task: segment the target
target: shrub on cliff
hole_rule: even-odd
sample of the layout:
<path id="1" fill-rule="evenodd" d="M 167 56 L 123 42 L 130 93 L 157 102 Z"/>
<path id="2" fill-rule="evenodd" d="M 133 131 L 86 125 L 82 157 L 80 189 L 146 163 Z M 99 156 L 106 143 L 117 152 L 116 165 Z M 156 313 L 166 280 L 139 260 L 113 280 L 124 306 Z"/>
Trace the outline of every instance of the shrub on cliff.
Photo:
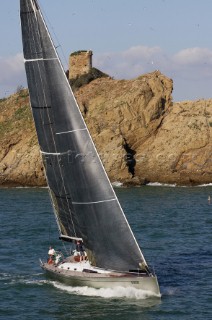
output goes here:
<path id="1" fill-rule="evenodd" d="M 91 68 L 90 72 L 86 74 L 80 76 L 74 79 L 69 80 L 70 85 L 71 85 L 73 91 L 75 91 L 80 88 L 80 87 L 90 83 L 92 81 L 98 78 L 106 77 L 110 77 L 108 75 L 95 68 Z"/>

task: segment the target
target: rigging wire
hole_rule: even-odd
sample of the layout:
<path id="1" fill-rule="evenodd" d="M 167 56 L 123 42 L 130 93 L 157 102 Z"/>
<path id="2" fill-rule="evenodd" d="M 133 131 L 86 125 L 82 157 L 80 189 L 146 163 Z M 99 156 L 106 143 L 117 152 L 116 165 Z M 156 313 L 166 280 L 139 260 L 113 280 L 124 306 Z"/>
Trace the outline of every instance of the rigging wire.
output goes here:
<path id="1" fill-rule="evenodd" d="M 53 42 L 56 44 L 56 43 L 58 44 L 54 46 L 56 47 L 54 48 L 58 51 L 57 49 L 60 49 L 63 59 L 63 65 L 64 63 L 67 65 L 63 66 L 64 70 L 68 70 L 69 68 L 69 63 L 67 58 L 68 56 L 64 50 L 62 45 L 61 44 L 57 35 L 56 32 L 55 32 L 50 20 L 43 7 L 39 2 L 39 5 L 43 14 L 45 18 L 45 22 L 46 20 L 48 24 L 48 28 L 51 29 L 51 37 L 53 33 Z"/>
<path id="2" fill-rule="evenodd" d="M 65 253 L 66 251 L 67 256 L 71 255 L 70 254 L 70 253 L 67 249 L 66 245 L 65 244 L 63 240 L 62 243 Z"/>

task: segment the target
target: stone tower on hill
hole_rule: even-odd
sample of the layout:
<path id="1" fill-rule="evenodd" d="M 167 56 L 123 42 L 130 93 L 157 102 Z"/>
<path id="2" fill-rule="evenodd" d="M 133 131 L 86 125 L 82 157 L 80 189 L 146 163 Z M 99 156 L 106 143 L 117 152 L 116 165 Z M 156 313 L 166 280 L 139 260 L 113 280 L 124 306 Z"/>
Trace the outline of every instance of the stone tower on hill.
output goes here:
<path id="1" fill-rule="evenodd" d="M 84 74 L 86 74 L 90 72 L 92 68 L 92 51 L 80 50 L 82 51 L 78 51 L 71 53 L 69 60 L 69 80 L 74 79 Z"/>

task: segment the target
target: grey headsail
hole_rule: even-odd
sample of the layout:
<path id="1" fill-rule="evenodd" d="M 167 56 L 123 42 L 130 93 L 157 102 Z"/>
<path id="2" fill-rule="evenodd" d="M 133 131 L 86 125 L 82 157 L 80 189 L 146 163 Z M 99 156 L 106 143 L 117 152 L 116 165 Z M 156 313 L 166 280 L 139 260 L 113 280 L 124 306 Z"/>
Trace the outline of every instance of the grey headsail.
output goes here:
<path id="1" fill-rule="evenodd" d="M 101 162 L 71 89 L 46 26 L 37 1 L 33 0 L 20 0 L 20 9 L 24 57 L 32 110 L 47 179 L 55 214 L 61 235 L 65 237 L 82 238 L 85 248 L 92 253 L 96 266 L 120 271 L 138 268 L 140 262 L 146 263 L 127 221 Z"/>

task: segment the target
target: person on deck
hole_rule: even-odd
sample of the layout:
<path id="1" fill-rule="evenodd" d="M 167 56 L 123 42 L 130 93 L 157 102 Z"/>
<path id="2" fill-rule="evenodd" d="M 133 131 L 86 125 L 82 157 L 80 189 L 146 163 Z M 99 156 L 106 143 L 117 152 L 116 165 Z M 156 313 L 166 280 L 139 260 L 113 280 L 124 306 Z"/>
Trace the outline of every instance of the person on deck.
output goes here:
<path id="1" fill-rule="evenodd" d="M 48 259 L 48 264 L 52 264 L 54 262 L 56 251 L 55 253 L 54 247 L 53 249 L 50 245 L 48 253 L 49 258 Z"/>
<path id="2" fill-rule="evenodd" d="M 76 251 L 79 253 L 80 257 L 80 263 L 83 259 L 84 261 L 85 253 L 83 246 L 82 241 L 79 241 L 79 239 L 76 243 Z"/>
<path id="3" fill-rule="evenodd" d="M 51 245 L 49 248 L 48 255 L 50 256 L 54 256 L 55 255 L 55 251 L 53 247 L 52 249 Z"/>

